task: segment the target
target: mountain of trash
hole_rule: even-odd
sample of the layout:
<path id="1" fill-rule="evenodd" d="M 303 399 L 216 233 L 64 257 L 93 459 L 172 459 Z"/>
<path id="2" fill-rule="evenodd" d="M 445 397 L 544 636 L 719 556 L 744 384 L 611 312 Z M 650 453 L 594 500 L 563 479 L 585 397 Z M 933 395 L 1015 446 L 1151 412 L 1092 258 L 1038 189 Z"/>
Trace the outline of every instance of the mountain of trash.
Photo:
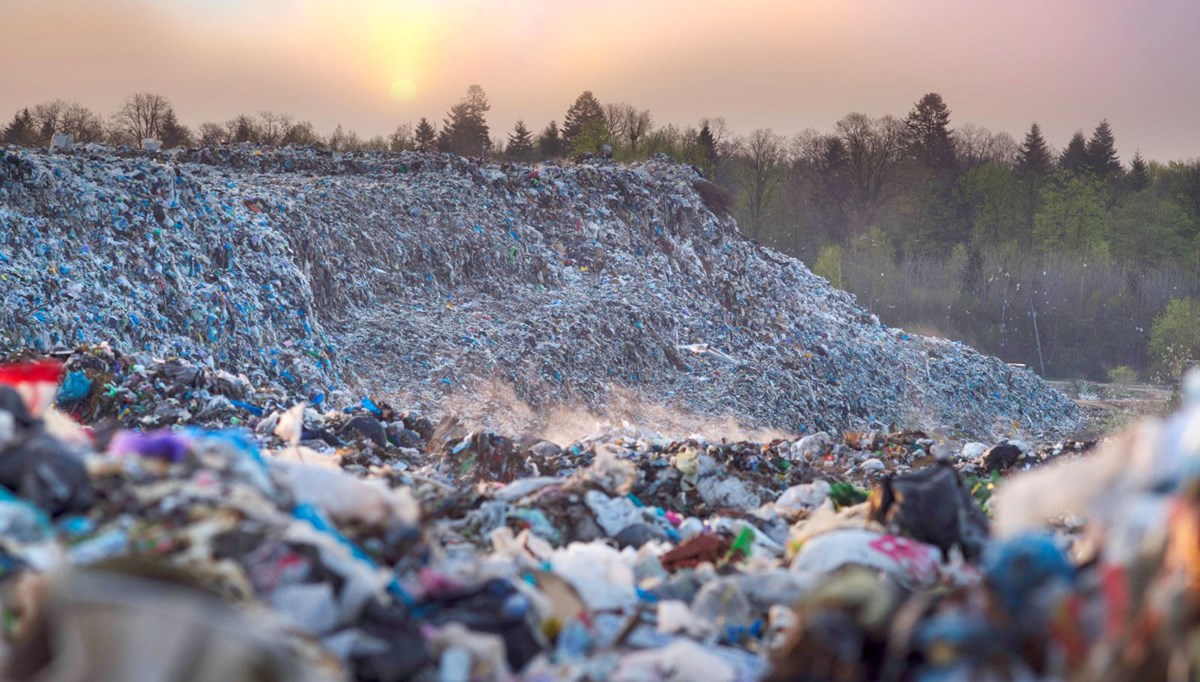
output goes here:
<path id="1" fill-rule="evenodd" d="M 102 341 L 142 359 L 176 356 L 200 365 L 244 374 L 257 385 L 272 383 L 315 404 L 347 404 L 354 395 L 371 394 L 436 413 L 499 384 L 539 415 L 559 406 L 605 413 L 634 397 L 692 414 L 801 433 L 858 428 L 915 428 L 980 437 L 1064 432 L 1080 419 L 1074 403 L 1033 375 L 957 343 L 914 335 L 885 325 L 799 261 L 745 239 L 695 168 L 660 159 L 627 166 L 598 161 L 574 164 L 496 165 L 440 154 L 334 154 L 315 150 L 235 148 L 142 154 L 91 146 L 61 155 L 9 147 L 0 149 L 0 340 L 5 349 L 48 349 Z"/>

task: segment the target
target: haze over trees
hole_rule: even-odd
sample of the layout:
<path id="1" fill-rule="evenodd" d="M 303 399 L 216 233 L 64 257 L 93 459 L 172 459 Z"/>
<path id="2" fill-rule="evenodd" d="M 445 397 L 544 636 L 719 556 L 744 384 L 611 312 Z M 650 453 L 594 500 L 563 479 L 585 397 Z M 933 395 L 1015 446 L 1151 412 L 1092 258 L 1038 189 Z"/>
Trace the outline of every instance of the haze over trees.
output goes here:
<path id="1" fill-rule="evenodd" d="M 111 116 L 101 116 L 76 101 L 58 99 L 18 109 L 0 128 L 1 143 L 44 147 L 56 131 L 72 134 L 76 142 L 136 146 L 146 137 L 162 140 L 164 148 L 245 144 L 315 146 L 335 151 L 442 151 L 509 162 L 568 162 L 610 149 L 616 162 L 638 161 L 661 155 L 693 166 L 732 196 L 732 212 L 745 236 L 806 260 L 816 272 L 855 294 L 887 324 L 954 338 L 1053 377 L 1102 379 L 1112 373 L 1167 380 L 1200 355 L 1200 189 L 1200 161 L 1153 162 L 1119 147 L 1118 133 L 1105 118 L 1081 128 L 1057 149 L 1035 121 L 1015 136 L 954 119 L 953 108 L 937 93 L 925 93 L 900 115 L 850 112 L 823 130 L 806 130 L 789 138 L 766 128 L 735 135 L 720 117 L 699 118 L 693 126 L 656 122 L 652 112 L 626 102 L 606 102 L 587 90 L 566 105 L 564 118 L 543 122 L 521 121 L 493 137 L 487 117 L 492 107 L 483 88 L 475 84 L 448 109 L 439 127 L 428 118 L 399 123 L 390 134 L 365 137 L 340 125 L 326 135 L 291 114 L 266 111 L 184 126 L 167 96 L 144 92 L 131 94 Z"/>

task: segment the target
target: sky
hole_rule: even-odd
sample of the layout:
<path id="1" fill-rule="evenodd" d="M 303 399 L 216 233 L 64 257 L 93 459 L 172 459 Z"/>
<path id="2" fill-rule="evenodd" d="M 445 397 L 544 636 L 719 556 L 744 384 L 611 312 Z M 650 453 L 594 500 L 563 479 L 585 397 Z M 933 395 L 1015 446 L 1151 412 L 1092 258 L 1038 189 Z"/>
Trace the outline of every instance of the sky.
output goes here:
<path id="1" fill-rule="evenodd" d="M 952 111 L 952 124 L 972 123 L 1020 137 L 1037 120 L 1051 143 L 1061 149 L 1077 128 L 1089 132 L 1105 117 L 1111 122 L 1123 161 L 1137 151 L 1161 161 L 1200 157 L 1200 3 L 1195 0 L 1005 0 L 999 3 L 964 0 L 170 0 L 0 0 L 0 118 L 8 119 L 18 108 L 58 97 L 76 100 L 107 115 L 132 91 L 154 91 L 169 96 L 184 124 L 225 120 L 241 112 L 284 111 L 328 134 L 338 124 L 368 137 L 427 116 L 437 124 L 471 84 L 482 84 L 493 106 L 488 119 L 495 137 L 521 118 L 535 131 L 562 115 L 580 92 L 591 89 L 602 102 L 625 102 L 651 110 L 656 123 L 695 124 L 702 116 L 723 116 L 734 133 L 769 127 L 787 136 L 810 128 L 826 131 L 846 112 L 904 115 L 925 92 L 940 92 Z"/>

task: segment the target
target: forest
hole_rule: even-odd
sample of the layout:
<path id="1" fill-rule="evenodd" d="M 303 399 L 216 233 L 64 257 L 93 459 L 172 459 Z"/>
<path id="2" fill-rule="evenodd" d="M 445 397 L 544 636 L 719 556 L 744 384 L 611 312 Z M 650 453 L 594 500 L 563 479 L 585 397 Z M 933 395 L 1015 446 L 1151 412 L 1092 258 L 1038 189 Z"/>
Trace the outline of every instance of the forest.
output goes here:
<path id="1" fill-rule="evenodd" d="M 1082 127 L 1059 149 L 1034 122 L 1017 136 L 953 120 L 950 107 L 937 92 L 923 95 L 908 112 L 876 116 L 850 112 L 826 130 L 805 130 L 789 137 L 764 128 L 736 135 L 721 117 L 699 118 L 695 125 L 657 124 L 651 112 L 622 102 L 605 103 L 586 90 L 567 106 L 564 116 L 535 129 L 518 120 L 510 131 L 493 132 L 486 119 L 491 106 L 483 88 L 474 84 L 439 123 L 424 118 L 399 124 L 391 134 L 367 138 L 338 126 L 328 136 L 289 114 L 262 112 L 190 127 L 180 122 L 168 97 L 147 91 L 131 94 L 116 112 L 104 117 L 75 101 L 55 100 L 19 110 L 0 130 L 0 143 L 44 147 L 55 132 L 71 134 L 76 142 L 134 146 L 151 137 L 167 147 L 242 144 L 322 146 L 337 152 L 360 150 L 437 150 L 504 161 L 532 163 L 600 156 L 626 163 L 663 155 L 694 165 L 727 192 L 734 213 L 745 236 L 804 260 L 815 272 L 854 294 L 888 325 L 955 339 L 1054 379 L 1171 382 L 1200 357 L 1200 160 L 1145 160 L 1136 149 L 1123 160 L 1107 119 Z"/>

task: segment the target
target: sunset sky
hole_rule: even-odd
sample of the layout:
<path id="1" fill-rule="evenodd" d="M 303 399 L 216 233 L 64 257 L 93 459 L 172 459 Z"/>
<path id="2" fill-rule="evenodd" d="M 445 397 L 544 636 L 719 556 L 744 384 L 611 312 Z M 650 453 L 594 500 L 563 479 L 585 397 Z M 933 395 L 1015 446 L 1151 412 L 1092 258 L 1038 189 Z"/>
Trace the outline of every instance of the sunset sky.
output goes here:
<path id="1" fill-rule="evenodd" d="M 56 97 L 75 99 L 107 115 L 132 90 L 166 93 L 187 125 L 265 110 L 288 112 L 327 133 L 338 123 L 365 136 L 390 132 L 398 124 L 426 116 L 438 123 L 471 83 L 482 84 L 490 98 L 493 135 L 506 132 L 519 117 L 538 130 L 551 118 L 559 120 L 578 92 L 590 88 L 602 102 L 623 101 L 651 110 L 657 123 L 693 124 L 700 116 L 724 116 L 735 133 L 767 126 L 787 135 L 810 127 L 827 131 L 846 112 L 903 115 L 924 92 L 939 91 L 952 109 L 952 123 L 970 122 L 1019 136 L 1036 119 L 1054 145 L 1062 148 L 1073 131 L 1110 119 L 1123 161 L 1139 148 L 1146 157 L 1164 160 L 1200 157 L 1200 1 L 1010 0 L 983 3 L 960 0 L 602 0 L 496 0 L 472 2 L 451 0 L 0 0 L 0 116 L 7 120 L 17 108 Z"/>

